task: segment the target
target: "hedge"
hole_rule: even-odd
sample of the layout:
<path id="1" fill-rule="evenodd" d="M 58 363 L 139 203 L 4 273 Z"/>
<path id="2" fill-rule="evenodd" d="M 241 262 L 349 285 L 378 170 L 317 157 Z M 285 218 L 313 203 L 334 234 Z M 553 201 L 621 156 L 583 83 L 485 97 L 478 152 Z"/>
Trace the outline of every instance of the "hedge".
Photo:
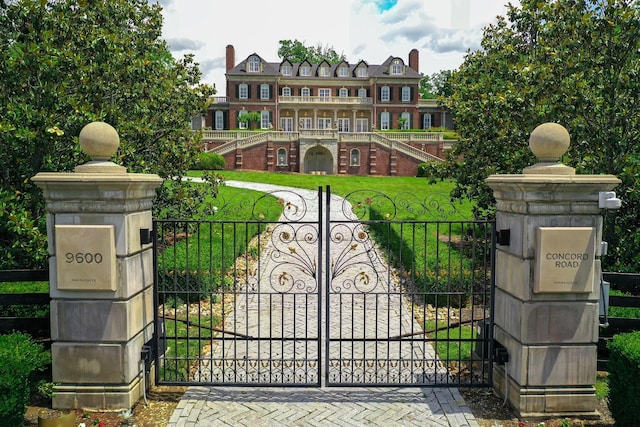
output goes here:
<path id="1" fill-rule="evenodd" d="M 617 425 L 624 426 L 636 425 L 640 419 L 640 377 L 640 331 L 615 335 L 608 345 L 610 356 L 608 364 L 609 378 L 609 387 L 608 406 Z"/>

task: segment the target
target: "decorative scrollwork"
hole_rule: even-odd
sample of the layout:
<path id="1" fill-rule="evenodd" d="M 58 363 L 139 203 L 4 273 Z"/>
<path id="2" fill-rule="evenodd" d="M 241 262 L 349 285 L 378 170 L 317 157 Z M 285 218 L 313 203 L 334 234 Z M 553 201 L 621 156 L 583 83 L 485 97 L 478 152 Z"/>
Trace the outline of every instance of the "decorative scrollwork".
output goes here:
<path id="1" fill-rule="evenodd" d="M 303 194 L 287 190 L 277 190 L 269 192 L 259 193 L 240 192 L 234 194 L 230 197 L 225 198 L 221 196 L 213 202 L 211 208 L 215 214 L 214 218 L 224 213 L 227 217 L 236 220 L 243 220 L 264 221 L 268 219 L 280 216 L 281 220 L 286 221 L 299 221 L 303 218 L 308 219 L 308 215 L 310 211 L 310 204 L 314 199 L 308 198 Z M 242 212 L 250 212 L 250 218 L 245 218 L 241 217 Z"/>
<path id="2" fill-rule="evenodd" d="M 385 261 L 381 258 L 365 227 L 359 224 L 343 223 L 333 224 L 329 236 L 333 248 L 330 268 L 331 274 L 331 291 L 336 293 L 349 290 L 356 290 L 364 293 L 373 292 L 389 272 Z"/>
<path id="3" fill-rule="evenodd" d="M 268 258 L 275 266 L 270 267 L 269 282 L 275 292 L 284 293 L 294 291 L 314 292 L 318 287 L 317 268 L 317 261 L 315 247 L 319 238 L 317 226 L 313 224 L 282 223 L 277 225 L 271 234 L 272 250 Z"/>
<path id="4" fill-rule="evenodd" d="M 341 211 L 346 218 L 353 221 L 383 220 L 387 221 L 404 220 L 454 220 L 473 219 L 472 211 L 463 209 L 461 204 L 454 201 L 450 195 L 437 193 L 431 194 L 422 199 L 416 198 L 414 194 L 407 192 L 403 192 L 390 196 L 374 190 L 357 190 L 346 195 L 342 202 Z"/>

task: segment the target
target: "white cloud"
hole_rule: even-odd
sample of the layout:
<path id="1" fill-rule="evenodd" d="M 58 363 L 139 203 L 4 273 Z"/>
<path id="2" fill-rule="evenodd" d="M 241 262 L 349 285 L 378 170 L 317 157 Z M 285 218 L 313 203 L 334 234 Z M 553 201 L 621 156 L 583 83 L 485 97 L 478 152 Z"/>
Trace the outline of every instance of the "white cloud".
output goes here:
<path id="1" fill-rule="evenodd" d="M 420 52 L 420 71 L 429 74 L 444 69 L 457 68 L 462 62 L 465 51 L 479 47 L 482 28 L 506 11 L 504 0 L 376 0 L 377 4 L 370 0 L 325 0 L 321 2 L 302 2 L 298 0 L 246 0 L 241 3 L 204 0 L 162 0 L 164 21 L 163 35 L 176 56 L 192 51 L 202 68 L 204 81 L 216 84 L 219 96 L 225 93 L 225 48 L 229 43 L 235 47 L 236 63 L 255 52 L 268 61 L 275 62 L 280 60 L 277 55 L 280 40 L 297 39 L 308 45 L 329 46 L 346 55 L 348 61 L 354 63 L 362 59 L 370 63 L 380 63 L 390 56 L 399 56 L 407 60 L 410 49 L 417 48 Z"/>

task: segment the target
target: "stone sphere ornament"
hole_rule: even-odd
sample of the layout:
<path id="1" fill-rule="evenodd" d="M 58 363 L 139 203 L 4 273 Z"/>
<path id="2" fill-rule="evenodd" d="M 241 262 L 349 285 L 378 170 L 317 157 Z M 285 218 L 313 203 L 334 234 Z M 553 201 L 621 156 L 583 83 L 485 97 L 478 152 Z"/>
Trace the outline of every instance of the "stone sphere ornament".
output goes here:
<path id="1" fill-rule="evenodd" d="M 107 161 L 115 155 L 119 146 L 119 136 L 115 128 L 108 124 L 103 122 L 92 122 L 83 127 L 79 135 L 79 143 L 83 151 L 95 161 Z"/>
<path id="2" fill-rule="evenodd" d="M 555 123 L 543 123 L 535 128 L 531 134 L 529 140 L 529 148 L 538 159 L 538 163 L 523 169 L 523 174 L 528 175 L 575 175 L 575 169 L 559 162 L 560 157 L 565 154 L 569 147 L 570 143 L 570 136 L 568 132 L 562 125 Z"/>
<path id="3" fill-rule="evenodd" d="M 120 141 L 119 136 L 115 128 L 108 124 L 103 122 L 92 122 L 83 127 L 79 135 L 79 143 L 83 152 L 87 154 L 92 160 L 82 165 L 76 166 L 74 170 L 77 173 L 115 173 L 117 174 L 126 173 L 126 168 L 109 161 L 116 153 L 118 149 Z"/>
<path id="4" fill-rule="evenodd" d="M 531 134 L 529 140 L 529 147 L 535 156 L 542 162 L 555 162 L 568 150 L 570 143 L 570 136 L 567 130 L 562 125 L 555 123 L 545 123 L 536 127 Z"/>

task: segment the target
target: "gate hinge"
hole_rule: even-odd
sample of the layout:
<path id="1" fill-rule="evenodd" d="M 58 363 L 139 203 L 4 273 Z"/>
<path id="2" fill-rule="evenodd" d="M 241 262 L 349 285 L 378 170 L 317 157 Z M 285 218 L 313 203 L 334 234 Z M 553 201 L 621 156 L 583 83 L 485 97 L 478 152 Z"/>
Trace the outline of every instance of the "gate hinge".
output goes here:
<path id="1" fill-rule="evenodd" d="M 505 229 L 501 230 L 496 231 L 496 243 L 502 246 L 506 246 L 510 245 L 510 229 Z"/>
<path id="2" fill-rule="evenodd" d="M 153 242 L 153 230 L 146 228 L 140 228 L 139 233 L 140 231 L 140 245 L 149 244 Z"/>

